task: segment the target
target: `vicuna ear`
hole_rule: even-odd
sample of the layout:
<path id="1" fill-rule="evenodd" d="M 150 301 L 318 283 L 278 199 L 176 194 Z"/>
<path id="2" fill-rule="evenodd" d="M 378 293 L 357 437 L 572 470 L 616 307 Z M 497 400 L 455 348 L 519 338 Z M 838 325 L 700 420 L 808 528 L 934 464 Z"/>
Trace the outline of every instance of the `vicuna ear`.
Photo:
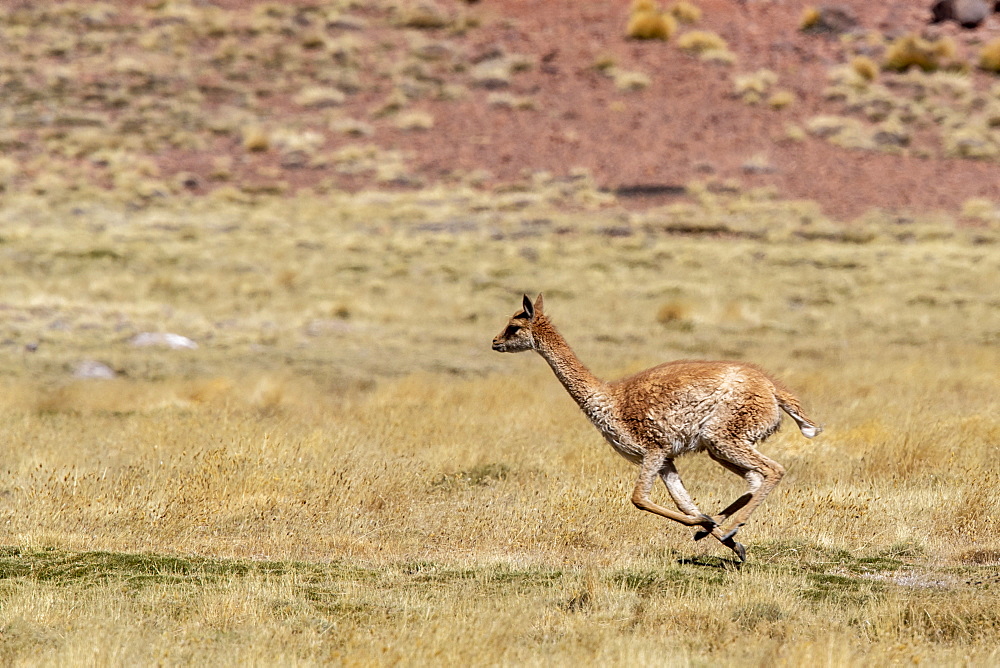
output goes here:
<path id="1" fill-rule="evenodd" d="M 539 293 L 534 303 L 534 312 L 539 313 L 539 314 L 543 313 L 543 298 L 541 293 Z"/>
<path id="2" fill-rule="evenodd" d="M 531 302 L 527 295 L 524 294 L 522 304 L 525 316 L 531 321 L 534 317 L 534 307 Z"/>

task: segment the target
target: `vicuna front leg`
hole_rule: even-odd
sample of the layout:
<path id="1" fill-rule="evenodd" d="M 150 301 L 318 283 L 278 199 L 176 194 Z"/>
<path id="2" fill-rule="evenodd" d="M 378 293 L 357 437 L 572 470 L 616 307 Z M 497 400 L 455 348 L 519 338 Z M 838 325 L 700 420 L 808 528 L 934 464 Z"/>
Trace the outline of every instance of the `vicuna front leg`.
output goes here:
<path id="1" fill-rule="evenodd" d="M 685 491 L 683 495 L 690 504 L 687 508 L 683 507 L 678 503 L 678 507 L 686 513 L 681 513 L 667 509 L 653 502 L 649 498 L 650 493 L 657 476 L 668 467 L 676 474 L 676 469 L 663 451 L 655 451 L 646 453 L 641 462 L 639 476 L 631 498 L 633 504 L 638 508 L 678 522 L 687 526 L 694 526 L 699 525 L 711 529 L 715 527 L 715 522 L 709 517 L 699 512 Z M 688 509 L 691 513 L 687 514 Z"/>
<path id="2" fill-rule="evenodd" d="M 684 486 L 679 473 L 671 458 L 666 458 L 660 470 L 659 474 L 665 485 L 673 501 L 679 510 L 689 516 L 702 516 L 703 514 L 697 506 Z"/>
<path id="3" fill-rule="evenodd" d="M 660 474 L 673 500 L 680 510 L 691 516 L 706 517 L 696 506 L 683 484 L 679 474 L 671 459 L 667 458 L 662 466 Z M 745 561 L 746 551 L 744 546 L 734 540 L 736 529 L 726 532 L 719 526 L 720 520 L 716 518 L 711 518 L 712 524 L 701 523 L 702 528 L 695 533 L 695 541 L 710 535 L 714 536 L 719 542 L 733 550 L 740 562 Z M 739 499 L 729 507 L 734 507 L 740 501 Z M 727 513 L 728 509 L 722 513 Z"/>

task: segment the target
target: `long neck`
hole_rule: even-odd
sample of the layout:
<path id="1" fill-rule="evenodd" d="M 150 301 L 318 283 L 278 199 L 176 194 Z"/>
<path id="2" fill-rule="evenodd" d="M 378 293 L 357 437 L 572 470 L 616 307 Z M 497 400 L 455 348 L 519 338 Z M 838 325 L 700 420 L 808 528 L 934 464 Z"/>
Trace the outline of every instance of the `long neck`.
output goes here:
<path id="1" fill-rule="evenodd" d="M 537 351 L 548 363 L 557 377 L 568 392 L 582 409 L 589 414 L 594 406 L 595 395 L 601 395 L 605 393 L 606 384 L 594 375 L 579 359 L 564 339 L 547 319 L 536 323 L 533 330 L 537 346 Z"/>

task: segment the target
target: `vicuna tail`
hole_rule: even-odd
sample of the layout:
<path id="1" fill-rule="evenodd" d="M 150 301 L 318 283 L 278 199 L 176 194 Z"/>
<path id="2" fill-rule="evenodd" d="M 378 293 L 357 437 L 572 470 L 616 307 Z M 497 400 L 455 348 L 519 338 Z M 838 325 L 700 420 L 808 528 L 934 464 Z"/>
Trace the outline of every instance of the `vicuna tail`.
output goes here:
<path id="1" fill-rule="evenodd" d="M 821 427 L 803 415 L 802 409 L 796 397 L 783 388 L 776 387 L 775 395 L 779 405 L 785 412 L 789 414 L 796 423 L 803 435 L 809 438 L 813 438 L 823 431 Z"/>

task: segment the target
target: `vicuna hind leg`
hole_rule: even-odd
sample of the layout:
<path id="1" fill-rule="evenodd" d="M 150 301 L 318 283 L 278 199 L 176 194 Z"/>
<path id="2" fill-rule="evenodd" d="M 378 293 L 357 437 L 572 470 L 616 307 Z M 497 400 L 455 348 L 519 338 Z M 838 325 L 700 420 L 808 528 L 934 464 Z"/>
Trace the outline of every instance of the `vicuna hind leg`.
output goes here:
<path id="1" fill-rule="evenodd" d="M 758 452 L 750 442 L 726 444 L 714 444 L 709 448 L 710 456 L 735 472 L 741 471 L 749 486 L 749 492 L 741 496 L 722 513 L 729 511 L 735 507 L 730 517 L 733 533 L 746 522 L 752 512 L 776 486 L 783 476 L 785 471 L 781 465 Z M 750 497 L 744 500 L 748 493 Z"/>
<path id="2" fill-rule="evenodd" d="M 728 506 L 712 517 L 718 526 L 722 526 L 730 516 L 742 508 L 752 499 L 753 493 L 760 485 L 762 477 L 757 473 L 720 458 L 708 449 L 709 456 L 715 461 L 730 471 L 741 477 L 746 479 L 751 489 L 737 498 Z M 710 535 L 709 531 L 702 529 L 695 533 L 694 540 L 698 541 Z"/>

